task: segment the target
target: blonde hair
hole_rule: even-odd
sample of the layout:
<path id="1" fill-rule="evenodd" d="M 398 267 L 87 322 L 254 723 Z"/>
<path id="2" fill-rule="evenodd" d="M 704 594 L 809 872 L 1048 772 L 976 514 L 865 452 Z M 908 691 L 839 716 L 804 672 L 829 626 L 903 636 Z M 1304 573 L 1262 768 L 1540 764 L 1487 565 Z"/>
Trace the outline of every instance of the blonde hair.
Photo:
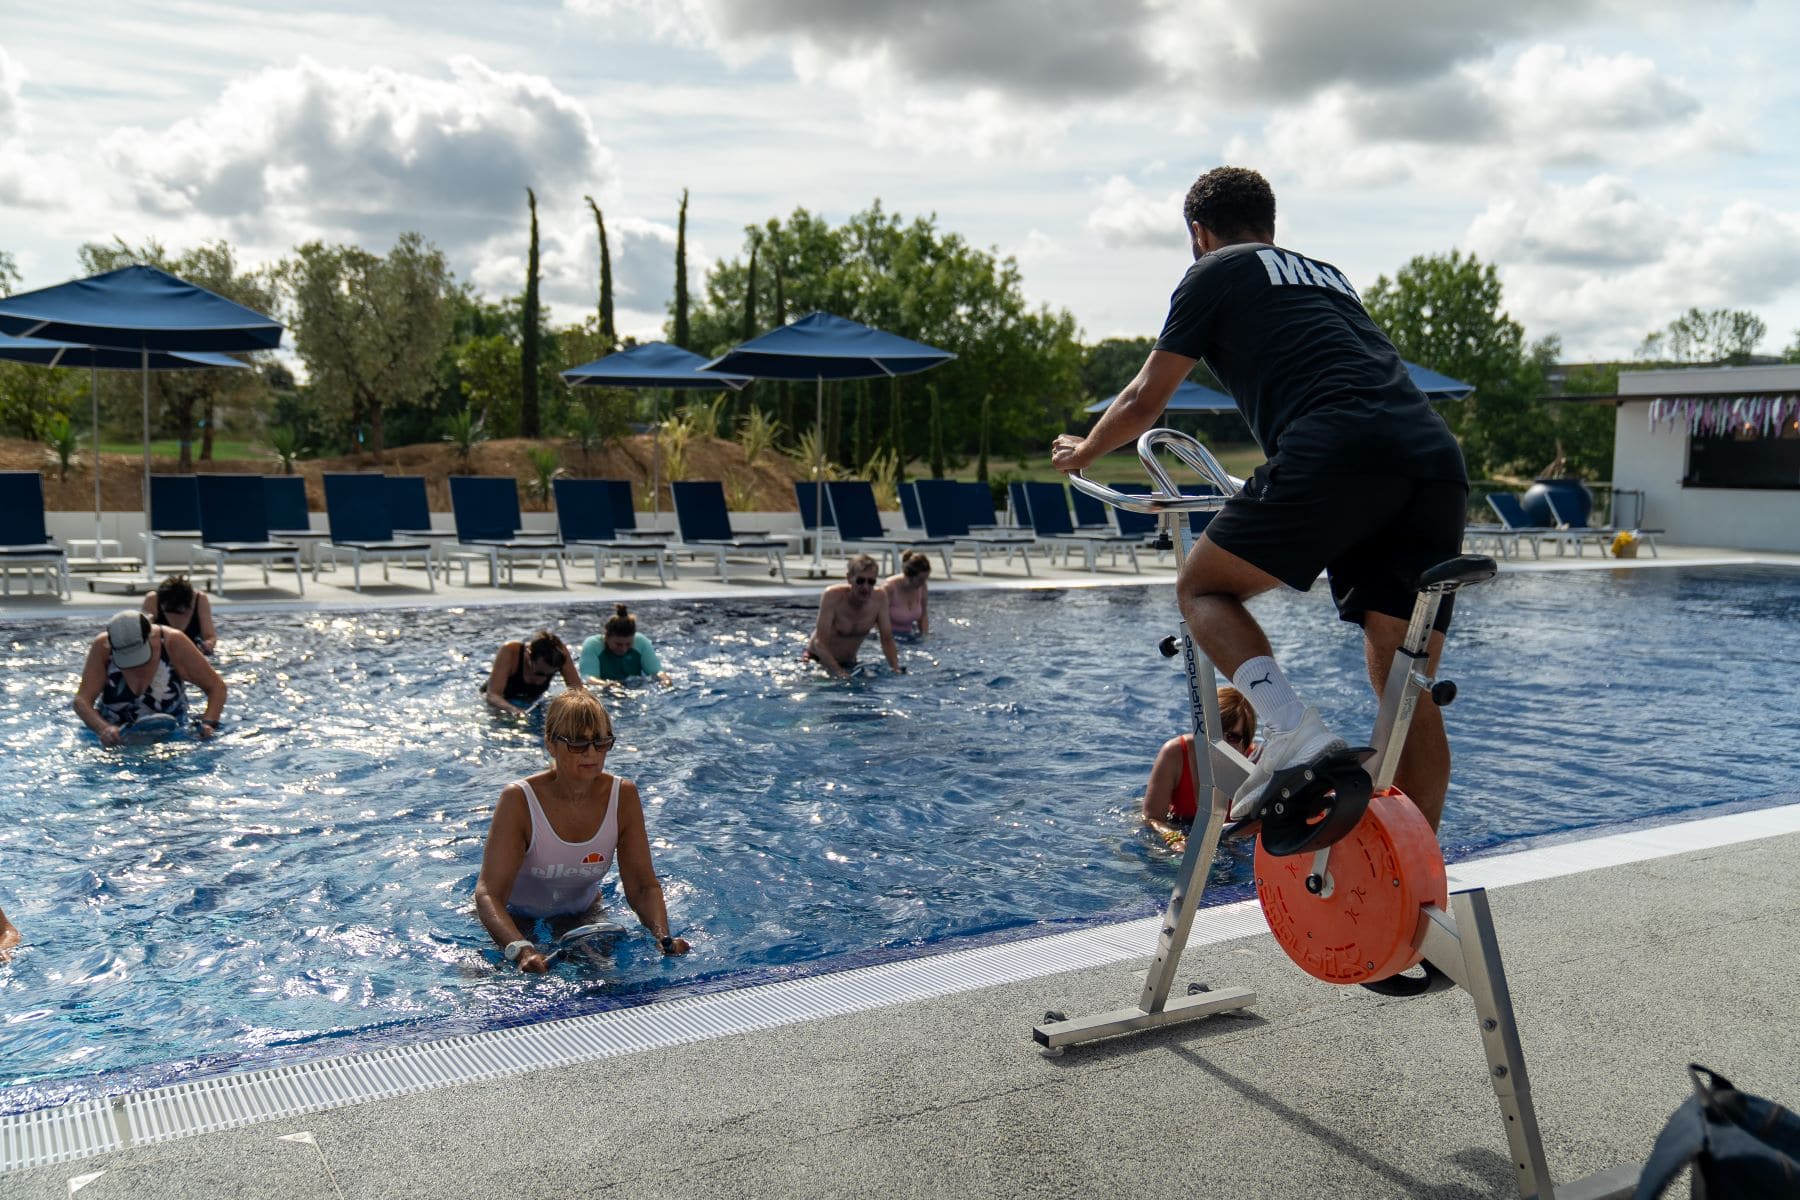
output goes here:
<path id="1" fill-rule="evenodd" d="M 599 699 L 584 688 L 571 688 L 557 695 L 547 706 L 544 725 L 546 743 L 558 738 L 574 741 L 599 740 L 612 735 L 612 721 Z"/>

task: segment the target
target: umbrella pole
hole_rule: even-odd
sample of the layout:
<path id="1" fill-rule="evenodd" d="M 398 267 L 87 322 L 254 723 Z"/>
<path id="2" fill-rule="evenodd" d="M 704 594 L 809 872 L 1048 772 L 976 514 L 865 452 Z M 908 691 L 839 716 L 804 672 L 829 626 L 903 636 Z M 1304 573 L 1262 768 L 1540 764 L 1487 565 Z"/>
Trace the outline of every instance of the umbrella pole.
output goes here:
<path id="1" fill-rule="evenodd" d="M 652 528 L 660 527 L 660 391 L 653 391 L 652 396 L 652 420 L 650 424 L 653 451 L 652 474 L 652 497 L 653 501 Z"/>
<path id="2" fill-rule="evenodd" d="M 95 557 L 104 562 L 105 556 L 102 538 L 102 515 L 101 472 L 97 391 L 97 366 L 90 362 L 90 389 L 92 416 L 92 469 L 94 477 L 95 529 Z"/>
<path id="3" fill-rule="evenodd" d="M 817 380 L 815 430 L 815 523 L 812 560 L 809 573 L 815 576 L 823 576 L 822 551 L 823 529 L 823 485 L 824 455 L 823 428 L 823 377 L 819 376 Z"/>
<path id="4" fill-rule="evenodd" d="M 148 349 L 145 345 L 141 350 L 141 403 L 143 450 L 142 505 L 145 543 L 148 547 L 150 536 L 150 488 L 151 462 L 148 372 Z M 146 562 L 151 561 L 146 553 Z"/>

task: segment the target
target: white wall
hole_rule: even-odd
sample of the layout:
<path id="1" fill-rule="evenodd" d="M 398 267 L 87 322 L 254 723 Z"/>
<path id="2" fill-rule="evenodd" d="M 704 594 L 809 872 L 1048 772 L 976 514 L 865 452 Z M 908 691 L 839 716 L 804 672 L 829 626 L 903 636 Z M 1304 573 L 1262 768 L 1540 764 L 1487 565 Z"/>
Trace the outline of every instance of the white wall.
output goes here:
<path id="1" fill-rule="evenodd" d="M 1649 420 L 1650 401 L 1659 398 L 1743 395 L 1750 392 L 1800 391 L 1800 366 L 1678 369 L 1621 373 L 1619 388 L 1624 399 L 1617 408 L 1613 484 L 1618 488 L 1645 492 L 1643 527 L 1666 529 L 1662 541 L 1711 547 L 1800 552 L 1800 490 L 1688 488 L 1680 483 L 1686 471 L 1689 434 L 1685 427 L 1662 422 L 1652 431 Z"/>

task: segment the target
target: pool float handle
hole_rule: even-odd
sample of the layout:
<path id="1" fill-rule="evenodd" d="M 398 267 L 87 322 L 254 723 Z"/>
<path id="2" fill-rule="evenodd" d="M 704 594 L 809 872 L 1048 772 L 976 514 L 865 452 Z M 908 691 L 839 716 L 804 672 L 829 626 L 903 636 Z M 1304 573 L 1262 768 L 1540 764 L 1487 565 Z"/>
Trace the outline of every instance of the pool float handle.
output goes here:
<path id="1" fill-rule="evenodd" d="M 1227 499 L 1242 489 L 1243 481 L 1229 474 L 1205 446 L 1189 435 L 1173 429 L 1159 428 L 1146 431 L 1137 441 L 1137 452 L 1152 482 L 1153 490 L 1147 494 L 1124 493 L 1089 479 L 1077 472 L 1069 476 L 1070 484 L 1085 493 L 1110 505 L 1130 511 L 1155 515 L 1167 512 L 1205 511 L 1220 509 Z M 1164 448 L 1213 487 L 1220 494 L 1199 496 L 1182 495 L 1157 457 L 1158 448 Z"/>

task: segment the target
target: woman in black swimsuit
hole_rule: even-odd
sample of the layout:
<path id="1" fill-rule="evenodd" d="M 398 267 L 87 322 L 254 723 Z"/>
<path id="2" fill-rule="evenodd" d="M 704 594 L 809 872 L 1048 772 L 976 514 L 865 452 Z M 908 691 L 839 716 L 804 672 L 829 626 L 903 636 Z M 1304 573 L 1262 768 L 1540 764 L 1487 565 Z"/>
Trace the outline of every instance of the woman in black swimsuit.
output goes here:
<path id="1" fill-rule="evenodd" d="M 217 638 L 209 598 L 202 592 L 196 590 L 183 575 L 173 575 L 162 581 L 154 592 L 145 595 L 142 610 L 154 623 L 180 630 L 205 654 L 210 655 L 216 650 Z"/>
<path id="2" fill-rule="evenodd" d="M 196 736 L 205 740 L 216 731 L 227 695 L 226 684 L 190 639 L 178 630 L 154 624 L 140 611 L 125 610 L 112 617 L 107 630 L 91 643 L 73 705 L 78 715 L 107 747 L 119 745 L 123 728 L 144 715 L 155 713 L 184 717 L 188 708 L 184 680 L 198 686 L 207 698 L 205 711 L 195 726 Z"/>
<path id="3" fill-rule="evenodd" d="M 484 691 L 485 701 L 495 710 L 518 715 L 543 695 L 559 671 L 568 688 L 579 689 L 583 684 L 567 647 L 560 638 L 546 630 L 540 630 L 528 642 L 515 640 L 504 643 L 496 655 Z"/>

